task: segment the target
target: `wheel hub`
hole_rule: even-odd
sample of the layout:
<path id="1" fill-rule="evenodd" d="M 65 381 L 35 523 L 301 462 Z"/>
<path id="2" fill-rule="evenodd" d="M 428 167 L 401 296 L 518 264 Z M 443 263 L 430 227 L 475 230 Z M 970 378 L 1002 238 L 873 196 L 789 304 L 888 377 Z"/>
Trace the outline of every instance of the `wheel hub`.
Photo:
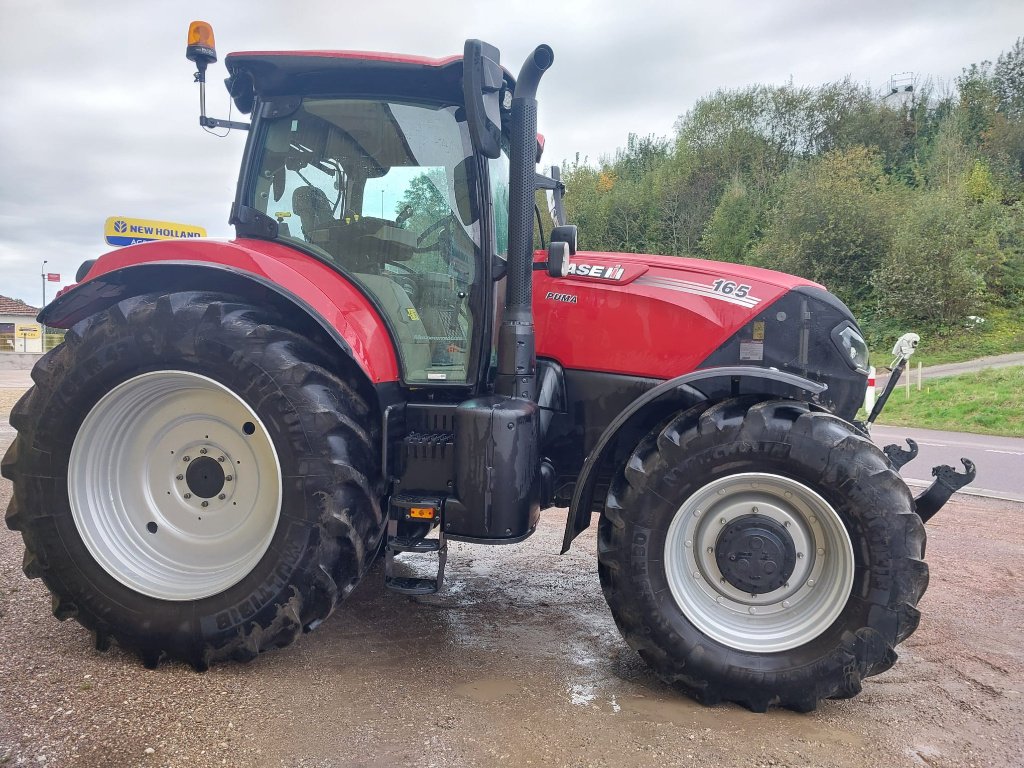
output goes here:
<path id="1" fill-rule="evenodd" d="M 715 546 L 715 558 L 722 575 L 730 585 L 753 596 L 771 592 L 785 585 L 795 569 L 796 561 L 796 550 L 793 539 L 784 526 L 772 519 L 763 515 L 751 514 L 737 518 L 722 531 Z"/>
<path id="2" fill-rule="evenodd" d="M 218 495 L 224 487 L 225 481 L 225 475 L 220 462 L 208 456 L 202 456 L 190 462 L 185 475 L 186 483 L 191 493 L 201 498 L 208 499 Z"/>

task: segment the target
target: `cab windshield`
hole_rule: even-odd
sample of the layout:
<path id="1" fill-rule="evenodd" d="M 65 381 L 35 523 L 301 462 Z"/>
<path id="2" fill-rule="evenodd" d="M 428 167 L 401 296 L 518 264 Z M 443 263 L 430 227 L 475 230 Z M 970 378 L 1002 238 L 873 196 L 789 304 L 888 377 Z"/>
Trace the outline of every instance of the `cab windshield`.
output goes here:
<path id="1" fill-rule="evenodd" d="M 475 185 L 475 161 L 466 124 L 456 119 L 456 107 L 375 100 L 308 98 L 296 112 L 272 122 L 262 134 L 259 171 L 250 205 L 279 221 L 279 239 L 298 244 L 341 269 L 376 303 L 397 340 L 405 382 L 465 382 L 468 377 L 473 321 L 469 297 L 478 280 L 477 269 L 481 235 Z"/>

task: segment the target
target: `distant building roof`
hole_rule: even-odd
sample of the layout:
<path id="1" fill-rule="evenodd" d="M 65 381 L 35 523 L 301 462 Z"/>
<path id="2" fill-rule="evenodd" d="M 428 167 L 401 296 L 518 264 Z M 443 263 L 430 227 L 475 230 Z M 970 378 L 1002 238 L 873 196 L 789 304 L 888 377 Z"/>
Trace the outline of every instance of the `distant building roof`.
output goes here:
<path id="1" fill-rule="evenodd" d="M 0 315 L 29 315 L 34 316 L 38 314 L 40 310 L 20 300 L 0 295 Z"/>

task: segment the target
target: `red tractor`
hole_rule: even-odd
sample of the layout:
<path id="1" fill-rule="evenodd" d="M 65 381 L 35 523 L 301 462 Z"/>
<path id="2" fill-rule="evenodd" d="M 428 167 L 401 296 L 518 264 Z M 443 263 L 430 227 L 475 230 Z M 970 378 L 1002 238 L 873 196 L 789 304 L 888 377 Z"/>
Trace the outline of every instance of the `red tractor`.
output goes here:
<path id="1" fill-rule="evenodd" d="M 202 669 L 222 659 L 249 660 L 314 628 L 349 594 L 380 553 L 388 588 L 416 596 L 441 588 L 447 540 L 508 545 L 530 537 L 544 508 L 568 507 L 563 552 L 598 513 L 598 575 L 621 634 L 660 675 L 707 704 L 730 699 L 759 712 L 773 705 L 811 711 L 821 698 L 855 696 L 864 678 L 888 669 L 919 619 L 917 604 L 928 583 L 924 523 L 967 478 L 944 468 L 932 489 L 915 500 L 897 471 L 910 452 L 877 450 L 855 417 L 866 391 L 867 349 L 857 324 L 842 301 L 808 280 L 761 269 L 684 258 L 576 252 L 576 229 L 562 222 L 560 181 L 537 173 L 536 92 L 553 52 L 538 46 L 515 78 L 500 66 L 498 49 L 471 39 L 462 55 L 441 59 L 342 51 L 247 52 L 227 56 L 227 90 L 250 124 L 200 117 L 204 127 L 241 127 L 249 132 L 231 218 L 236 240 L 169 240 L 126 247 L 85 263 L 75 286 L 42 310 L 42 323 L 67 330 L 66 341 L 36 364 L 33 386 L 10 415 L 18 434 L 2 463 L 15 491 L 5 521 L 25 539 L 24 571 L 50 588 L 56 618 L 74 618 L 94 633 L 98 649 L 115 641 L 152 667 L 169 657 Z M 215 54 L 210 26 L 195 23 L 187 47 L 201 85 Z M 557 226 L 533 249 L 536 190 L 551 191 Z M 398 557 L 430 566 L 429 576 L 411 576 Z"/>

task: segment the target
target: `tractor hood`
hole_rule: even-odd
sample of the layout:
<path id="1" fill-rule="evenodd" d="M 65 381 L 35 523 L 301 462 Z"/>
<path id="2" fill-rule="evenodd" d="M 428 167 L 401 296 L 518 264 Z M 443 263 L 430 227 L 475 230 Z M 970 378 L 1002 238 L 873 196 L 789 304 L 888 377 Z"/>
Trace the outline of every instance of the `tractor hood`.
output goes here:
<path id="1" fill-rule="evenodd" d="M 534 298 L 538 331 L 538 356 L 556 361 L 567 369 L 667 380 L 700 368 L 745 365 L 779 369 L 830 385 L 826 398 L 849 419 L 862 397 L 866 379 L 866 348 L 853 316 L 843 303 L 818 283 L 780 272 L 743 265 L 664 256 L 578 251 L 570 260 L 569 275 L 554 278 L 544 269 L 535 270 Z"/>
<path id="2" fill-rule="evenodd" d="M 806 279 L 772 270 L 738 264 L 710 261 L 693 258 L 627 253 L 579 251 L 570 260 L 569 279 L 599 282 L 610 282 L 622 285 L 628 284 L 643 276 L 663 276 L 669 278 L 681 274 L 690 276 L 703 275 L 740 283 L 756 283 L 786 291 L 801 286 L 806 286 L 824 289 L 821 285 Z M 547 257 L 545 252 L 538 252 L 538 258 L 542 260 Z"/>

